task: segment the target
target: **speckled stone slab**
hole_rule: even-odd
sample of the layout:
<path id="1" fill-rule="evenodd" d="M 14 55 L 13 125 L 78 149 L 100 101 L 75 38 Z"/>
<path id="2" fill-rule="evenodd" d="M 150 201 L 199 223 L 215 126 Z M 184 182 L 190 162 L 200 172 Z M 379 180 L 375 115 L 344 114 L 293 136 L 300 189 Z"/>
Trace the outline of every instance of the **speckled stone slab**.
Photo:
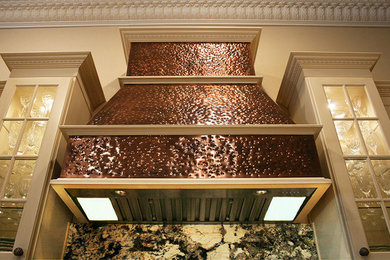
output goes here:
<path id="1" fill-rule="evenodd" d="M 304 224 L 230 225 L 142 225 L 120 224 L 108 224 L 101 226 L 89 224 L 71 224 L 68 233 L 64 255 L 64 259 L 318 259 L 312 226 Z"/>

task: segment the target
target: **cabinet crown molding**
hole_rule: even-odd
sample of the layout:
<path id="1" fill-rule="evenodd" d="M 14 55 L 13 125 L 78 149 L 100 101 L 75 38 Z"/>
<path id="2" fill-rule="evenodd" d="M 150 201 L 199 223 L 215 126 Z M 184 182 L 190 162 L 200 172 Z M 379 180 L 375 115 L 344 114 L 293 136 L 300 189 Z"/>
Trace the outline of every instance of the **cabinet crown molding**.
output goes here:
<path id="1" fill-rule="evenodd" d="M 84 62 L 90 60 L 86 58 L 92 54 L 89 52 L 30 52 L 26 53 L 1 53 L 2 58 L 10 71 L 14 69 L 52 69 L 79 68 Z"/>
<path id="2" fill-rule="evenodd" d="M 390 97 L 390 80 L 385 80 L 387 81 L 375 81 L 375 84 L 381 97 L 383 97 L 381 98 L 387 97 L 385 98 Z"/>
<path id="3" fill-rule="evenodd" d="M 313 25 L 342 26 L 390 26 L 390 2 L 386 0 L 308 0 L 304 1 L 288 0 L 228 0 L 224 1 L 218 0 L 123 0 L 116 1 L 78 0 L 42 0 L 28 1 L 24 0 L 16 1 L 0 0 L 0 28 L 32 27 L 74 26 L 87 25 L 91 26 L 114 25 L 131 25 L 164 23 L 177 24 L 192 24 L 202 22 L 217 24 L 222 23 L 229 24 L 233 23 L 250 24 Z"/>
<path id="4" fill-rule="evenodd" d="M 333 52 L 291 52 L 286 68 L 285 72 L 277 98 L 277 103 L 287 109 L 295 93 L 304 70 L 307 69 L 316 69 L 320 70 L 331 69 L 346 70 L 359 69 L 372 71 L 381 54 L 373 52 L 339 52 L 341 53 Z"/>
<path id="5" fill-rule="evenodd" d="M 36 70 L 45 71 L 67 69 L 75 69 L 79 72 L 77 76 L 80 80 L 90 101 L 92 109 L 95 109 L 105 102 L 105 98 L 91 53 L 92 52 L 83 51 L 79 52 L 39 52 L 17 53 L 2 53 L 0 54 L 9 70 Z"/>
<path id="6" fill-rule="evenodd" d="M 4 87 L 6 83 L 6 81 L 0 81 L 0 98 L 3 91 Z"/>

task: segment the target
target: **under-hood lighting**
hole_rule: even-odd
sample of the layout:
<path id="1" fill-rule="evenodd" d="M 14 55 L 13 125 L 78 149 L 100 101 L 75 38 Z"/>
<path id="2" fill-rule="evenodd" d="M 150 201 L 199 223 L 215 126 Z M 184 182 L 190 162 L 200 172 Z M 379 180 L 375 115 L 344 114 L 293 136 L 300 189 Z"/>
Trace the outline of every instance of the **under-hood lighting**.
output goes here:
<path id="1" fill-rule="evenodd" d="M 302 205 L 306 198 L 307 197 L 273 197 L 264 218 L 264 221 L 293 221 Z"/>
<path id="2" fill-rule="evenodd" d="M 118 218 L 111 202 L 109 198 L 77 198 L 77 199 L 85 213 L 90 221 L 116 221 L 119 219 Z"/>

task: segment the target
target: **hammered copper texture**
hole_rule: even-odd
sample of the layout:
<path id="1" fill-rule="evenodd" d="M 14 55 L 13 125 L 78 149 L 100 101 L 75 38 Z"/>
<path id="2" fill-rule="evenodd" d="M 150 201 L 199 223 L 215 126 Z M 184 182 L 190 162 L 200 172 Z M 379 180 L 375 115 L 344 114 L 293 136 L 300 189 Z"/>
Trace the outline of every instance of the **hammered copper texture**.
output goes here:
<path id="1" fill-rule="evenodd" d="M 254 75 L 254 71 L 251 58 L 250 43 L 208 43 L 186 42 L 167 43 L 155 42 L 140 42 L 131 44 L 127 76 L 200 76 L 204 75 L 211 76 L 220 76 L 233 75 L 237 76 L 248 75 Z"/>
<path id="2" fill-rule="evenodd" d="M 236 136 L 205 135 L 201 136 L 125 136 L 71 137 L 69 141 L 64 166 L 61 174 L 61 178 L 105 177 L 114 178 L 118 177 L 145 178 L 161 177 L 166 178 L 208 178 L 231 177 L 310 177 L 321 176 L 317 153 L 312 136 L 264 136 L 254 135 Z"/>
<path id="3" fill-rule="evenodd" d="M 261 87 L 255 84 L 223 85 L 201 85 L 127 85 L 121 88 L 95 116 L 91 120 L 89 124 L 99 125 L 122 124 L 184 124 L 182 125 L 193 124 L 233 125 L 238 124 L 292 124 L 293 122 L 283 110 L 263 91 Z"/>

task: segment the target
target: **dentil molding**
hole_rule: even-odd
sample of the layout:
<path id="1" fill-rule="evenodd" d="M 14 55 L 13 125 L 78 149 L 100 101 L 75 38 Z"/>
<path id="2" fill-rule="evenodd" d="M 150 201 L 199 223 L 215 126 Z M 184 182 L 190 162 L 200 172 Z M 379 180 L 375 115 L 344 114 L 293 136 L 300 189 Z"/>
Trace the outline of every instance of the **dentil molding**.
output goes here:
<path id="1" fill-rule="evenodd" d="M 117 1 L 109 0 L 104 1 L 90 0 L 20 0 L 16 1 L 0 0 L 0 28 L 26 27 L 73 26 L 90 25 L 129 25 L 142 24 L 146 25 L 166 23 L 179 24 L 203 23 L 208 24 L 248 24 L 265 25 L 269 24 L 292 25 L 333 25 L 356 26 L 390 26 L 390 0 L 307 0 L 303 1 L 293 0 L 188 0 L 121 0 Z"/>
<path id="2" fill-rule="evenodd" d="M 372 71 L 381 54 L 380 53 L 366 52 L 368 53 L 360 52 L 355 53 L 353 52 L 349 53 L 319 52 L 292 52 L 289 59 L 281 85 L 276 102 L 287 110 L 294 96 L 297 92 L 300 84 L 299 83 L 302 79 L 303 71 L 306 69 L 310 70 L 311 69 L 324 70 L 328 69 L 345 70 L 354 70 L 356 69 Z"/>

